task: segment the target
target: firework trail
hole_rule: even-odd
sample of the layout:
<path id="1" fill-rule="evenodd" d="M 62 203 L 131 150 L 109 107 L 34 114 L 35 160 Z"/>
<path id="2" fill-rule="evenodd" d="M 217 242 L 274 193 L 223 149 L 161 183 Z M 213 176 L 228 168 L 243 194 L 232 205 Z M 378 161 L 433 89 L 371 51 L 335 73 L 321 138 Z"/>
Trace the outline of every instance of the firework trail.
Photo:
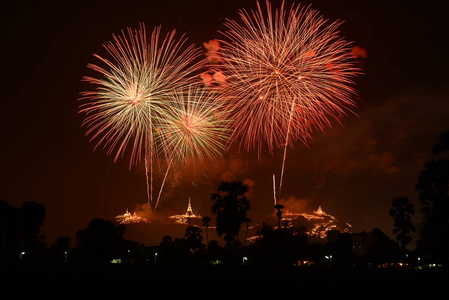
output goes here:
<path id="1" fill-rule="evenodd" d="M 275 174 L 273 174 L 273 190 L 274 202 L 274 206 L 275 208 L 277 204 L 276 193 L 276 188 L 275 190 L 276 183 L 275 178 Z"/>
<path id="2" fill-rule="evenodd" d="M 149 183 L 148 168 L 148 161 L 145 156 L 145 172 L 146 180 L 147 194 L 148 204 L 151 202 L 152 198 L 152 189 L 153 183 L 152 181 L 153 177 L 151 172 L 150 178 L 151 176 L 151 183 Z M 151 171 L 152 172 L 152 168 Z M 150 187 L 151 185 L 151 189 Z"/>
<path id="3" fill-rule="evenodd" d="M 240 145 L 248 151 L 256 149 L 260 155 L 264 147 L 268 147 L 268 151 L 272 154 L 275 148 L 284 147 L 284 152 L 280 182 L 280 192 L 282 184 L 287 145 L 293 146 L 294 141 L 299 140 L 305 143 L 311 136 L 313 130 L 322 130 L 327 126 L 331 126 L 331 120 L 346 115 L 346 111 L 355 105 L 352 99 L 354 92 L 352 78 L 358 74 L 358 70 L 350 53 L 349 43 L 339 36 L 337 29 L 339 22 L 329 24 L 314 10 L 293 5 L 287 12 L 283 2 L 280 9 L 273 11 L 267 0 L 265 13 L 257 2 L 258 10 L 250 13 L 244 10 L 240 10 L 242 25 L 232 19 L 224 23 L 227 29 L 223 34 L 225 38 L 222 49 L 222 61 L 228 86 L 223 91 L 228 102 L 229 118 L 233 120 L 234 132 L 232 136 L 233 141 L 240 139 Z"/>
<path id="4" fill-rule="evenodd" d="M 154 212 L 156 212 L 162 192 L 162 191 L 164 187 L 167 176 L 173 161 L 172 159 L 171 159 L 168 165 L 162 182 L 161 185 L 156 202 L 154 208 Z"/>
<path id="5" fill-rule="evenodd" d="M 80 113 L 86 114 L 82 126 L 88 127 L 86 135 L 92 135 L 90 141 L 98 139 L 95 149 L 101 145 L 108 149 L 107 154 L 116 152 L 114 162 L 124 155 L 129 146 L 131 152 L 129 167 L 140 164 L 142 153 L 145 158 L 145 170 L 147 178 L 147 193 L 152 202 L 152 176 L 153 164 L 159 157 L 159 151 L 154 139 L 154 133 L 158 125 L 157 121 L 166 113 L 168 100 L 174 91 L 193 81 L 193 76 L 203 66 L 203 61 L 197 59 L 201 54 L 200 50 L 191 45 L 183 49 L 186 40 L 183 36 L 179 40 L 175 40 L 175 31 L 170 32 L 162 39 L 160 35 L 160 27 L 154 28 L 148 43 L 144 24 L 137 30 L 128 29 L 127 34 L 123 31 L 119 36 L 113 35 L 113 41 L 109 42 L 105 47 L 111 59 L 104 58 L 98 55 L 93 55 L 104 63 L 104 67 L 89 63 L 88 67 L 100 74 L 99 78 L 84 76 L 84 80 L 96 86 L 96 90 L 81 92 L 82 99 L 90 100 L 80 106 Z M 151 170 L 151 190 L 148 189 L 148 163 Z"/>

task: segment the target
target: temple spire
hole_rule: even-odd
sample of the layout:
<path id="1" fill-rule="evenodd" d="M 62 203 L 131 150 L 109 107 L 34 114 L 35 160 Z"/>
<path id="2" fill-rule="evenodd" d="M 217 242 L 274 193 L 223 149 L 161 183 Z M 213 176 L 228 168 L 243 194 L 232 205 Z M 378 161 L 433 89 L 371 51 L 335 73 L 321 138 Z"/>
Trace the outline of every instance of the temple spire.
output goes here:
<path id="1" fill-rule="evenodd" d="M 191 216 L 193 215 L 193 212 L 191 206 L 191 199 L 189 195 L 189 201 L 187 210 L 186 215 Z"/>

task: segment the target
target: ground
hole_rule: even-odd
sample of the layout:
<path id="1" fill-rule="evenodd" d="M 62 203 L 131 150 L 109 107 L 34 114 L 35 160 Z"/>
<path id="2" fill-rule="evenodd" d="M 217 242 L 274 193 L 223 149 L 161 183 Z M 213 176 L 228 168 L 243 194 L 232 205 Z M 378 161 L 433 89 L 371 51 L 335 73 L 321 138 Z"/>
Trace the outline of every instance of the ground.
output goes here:
<path id="1" fill-rule="evenodd" d="M 448 278 L 448 270 L 384 269 L 341 269 L 321 267 L 291 268 L 275 268 L 271 269 L 246 266 L 227 267 L 221 266 L 197 266 L 193 268 L 188 266 L 111 264 L 101 267 L 86 267 L 70 265 L 36 266 L 2 266 L 1 271 L 1 293 L 12 291 L 15 299 L 92 299 L 147 298 L 155 296 L 171 299 L 182 297 L 187 299 L 204 297 L 215 299 L 227 298 L 248 299 L 287 299 L 304 296 L 326 297 L 337 296 L 355 297 L 363 299 L 385 296 L 424 296 L 432 298 L 440 295 Z"/>

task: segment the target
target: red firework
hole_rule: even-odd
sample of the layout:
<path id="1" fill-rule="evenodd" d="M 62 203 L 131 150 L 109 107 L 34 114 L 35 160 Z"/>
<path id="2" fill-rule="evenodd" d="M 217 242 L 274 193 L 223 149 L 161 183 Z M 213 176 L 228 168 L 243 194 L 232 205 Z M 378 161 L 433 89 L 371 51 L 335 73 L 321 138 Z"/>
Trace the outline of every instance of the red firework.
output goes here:
<path id="1" fill-rule="evenodd" d="M 233 121 L 234 132 L 233 139 L 240 139 L 240 145 L 249 150 L 257 149 L 259 155 L 266 144 L 271 154 L 275 148 L 292 144 L 296 139 L 306 142 L 314 129 L 322 130 L 327 126 L 331 126 L 331 120 L 346 114 L 349 108 L 355 106 L 352 97 L 355 93 L 352 79 L 359 71 L 352 56 L 350 44 L 339 36 L 337 29 L 339 22 L 328 23 L 317 11 L 294 5 L 287 11 L 283 3 L 279 10 L 273 11 L 267 0 L 265 13 L 258 2 L 258 10 L 250 13 L 244 10 L 240 10 L 241 24 L 233 20 L 228 20 L 225 24 L 228 30 L 224 32 L 225 39 L 222 49 L 222 60 L 227 82 L 224 92 L 228 101 L 229 117 Z"/>

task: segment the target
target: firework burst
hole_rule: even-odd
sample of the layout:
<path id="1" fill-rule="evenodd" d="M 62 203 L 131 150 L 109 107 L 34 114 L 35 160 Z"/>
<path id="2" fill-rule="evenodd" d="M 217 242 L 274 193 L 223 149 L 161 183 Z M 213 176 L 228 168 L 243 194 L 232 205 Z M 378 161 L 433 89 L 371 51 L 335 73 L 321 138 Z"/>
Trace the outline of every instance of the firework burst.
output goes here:
<path id="1" fill-rule="evenodd" d="M 345 110 L 354 105 L 351 97 L 354 93 L 351 78 L 357 74 L 348 43 L 337 35 L 338 22 L 329 24 L 314 10 L 292 6 L 288 12 L 283 3 L 279 10 L 273 11 L 268 1 L 266 14 L 258 3 L 258 11 L 251 14 L 242 9 L 240 13 L 243 25 L 229 19 L 225 24 L 228 30 L 224 34 L 226 40 L 222 49 L 223 63 L 228 83 L 227 87 L 230 111 L 235 129 L 234 138 L 241 138 L 241 143 L 248 151 L 257 149 L 260 153 L 265 143 L 271 152 L 276 148 L 299 139 L 305 142 L 313 129 L 321 129 L 332 124 L 330 118 L 345 114 Z"/>
<path id="2" fill-rule="evenodd" d="M 113 36 L 113 41 L 109 42 L 105 47 L 112 59 L 107 59 L 94 54 L 106 67 L 102 67 L 91 63 L 87 66 L 100 74 L 99 78 L 85 76 L 84 80 L 96 86 L 95 91 L 87 91 L 82 93 L 82 99 L 90 100 L 80 106 L 80 113 L 86 114 L 82 125 L 88 127 L 86 135 L 92 135 L 91 140 L 98 140 L 95 148 L 101 145 L 108 149 L 107 154 L 116 151 L 114 162 L 124 155 L 127 148 L 131 151 L 129 167 L 139 164 L 143 155 L 145 159 L 145 168 L 147 183 L 148 202 L 152 201 L 153 176 L 153 162 L 157 160 L 159 151 L 154 138 L 154 133 L 158 125 L 156 120 L 161 120 L 167 109 L 168 101 L 175 90 L 191 83 L 196 73 L 203 66 L 203 61 L 198 59 L 201 54 L 200 49 L 190 45 L 183 50 L 186 39 L 182 36 L 179 40 L 175 40 L 175 31 L 171 31 L 162 39 L 159 26 L 154 29 L 148 43 L 144 24 L 137 30 L 128 29 L 127 36 L 123 30 L 121 36 Z M 148 172 L 149 167 L 151 172 L 149 185 Z"/>
<path id="3" fill-rule="evenodd" d="M 186 39 L 175 40 L 175 31 L 170 32 L 164 39 L 160 38 L 160 27 L 155 28 L 148 43 L 143 23 L 139 30 L 128 29 L 128 36 L 122 30 L 122 36 L 113 36 L 113 41 L 105 46 L 113 60 L 106 59 L 98 55 L 93 55 L 106 64 L 105 68 L 90 63 L 88 67 L 99 73 L 102 78 L 97 78 L 86 76 L 84 80 L 97 86 L 95 90 L 83 92 L 81 99 L 91 100 L 80 106 L 80 112 L 86 115 L 83 123 L 88 129 L 86 135 L 92 135 L 91 140 L 98 139 L 96 147 L 103 144 L 104 148 L 108 147 L 108 155 L 116 150 L 115 161 L 122 157 L 127 147 L 131 144 L 131 151 L 130 166 L 140 164 L 142 154 L 157 154 L 153 136 L 154 131 L 157 126 L 156 120 L 165 114 L 168 99 L 175 90 L 189 83 L 203 62 L 195 60 L 201 55 L 200 50 L 192 46 L 182 49 Z"/>
<path id="4" fill-rule="evenodd" d="M 223 33 L 225 38 L 222 49 L 222 60 L 227 82 L 224 92 L 228 103 L 230 117 L 233 121 L 233 140 L 240 139 L 240 145 L 248 151 L 256 149 L 260 155 L 266 145 L 271 154 L 275 148 L 284 147 L 284 162 L 287 145 L 292 146 L 294 141 L 300 140 L 305 143 L 315 129 L 322 130 L 327 126 L 331 126 L 331 120 L 344 115 L 354 104 L 352 97 L 354 93 L 352 78 L 359 72 L 351 55 L 349 43 L 339 36 L 337 29 L 339 22 L 328 23 L 317 11 L 292 5 L 291 9 L 287 11 L 283 3 L 279 10 L 273 10 L 267 0 L 265 13 L 257 2 L 258 11 L 249 13 L 244 10 L 240 11 L 242 25 L 232 19 L 224 23 L 228 30 Z"/>
<path id="5" fill-rule="evenodd" d="M 179 89 L 172 95 L 169 108 L 160 121 L 158 121 L 161 126 L 157 130 L 156 140 L 163 146 L 163 151 L 171 156 L 176 162 L 186 162 L 192 159 L 196 159 L 200 160 L 214 158 L 222 155 L 226 148 L 230 132 L 228 125 L 229 122 L 224 118 L 223 107 L 219 102 L 217 96 L 200 85 L 196 84 L 184 89 Z"/>

